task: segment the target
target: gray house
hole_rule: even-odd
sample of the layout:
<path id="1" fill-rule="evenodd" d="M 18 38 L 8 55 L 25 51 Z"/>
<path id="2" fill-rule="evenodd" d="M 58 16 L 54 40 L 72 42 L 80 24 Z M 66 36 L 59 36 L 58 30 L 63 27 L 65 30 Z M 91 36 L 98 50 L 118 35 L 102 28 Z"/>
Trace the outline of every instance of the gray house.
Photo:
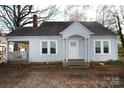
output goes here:
<path id="1" fill-rule="evenodd" d="M 87 62 L 94 61 L 98 61 L 117 60 L 118 58 L 117 39 L 117 35 L 102 25 L 96 22 L 43 22 L 38 28 L 36 25 L 33 27 L 23 27 L 19 28 L 12 32 L 6 35 L 7 43 L 7 60 L 10 61 L 25 60 L 29 62 L 56 62 L 61 61 L 65 62 L 73 60 L 81 60 Z"/>

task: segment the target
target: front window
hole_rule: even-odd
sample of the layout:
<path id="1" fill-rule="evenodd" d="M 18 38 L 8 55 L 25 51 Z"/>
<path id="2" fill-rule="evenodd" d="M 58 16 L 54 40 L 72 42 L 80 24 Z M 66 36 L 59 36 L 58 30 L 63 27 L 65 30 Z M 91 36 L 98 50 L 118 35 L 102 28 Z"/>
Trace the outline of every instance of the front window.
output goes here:
<path id="1" fill-rule="evenodd" d="M 56 41 L 52 40 L 45 40 L 47 41 L 42 41 L 41 44 L 41 54 L 56 54 L 57 52 L 57 45 Z"/>
<path id="2" fill-rule="evenodd" d="M 95 54 L 106 54 L 110 53 L 110 49 L 108 48 L 110 48 L 110 44 L 109 41 L 105 40 L 97 40 L 99 41 L 95 41 Z"/>
<path id="3" fill-rule="evenodd" d="M 101 53 L 101 46 L 100 41 L 95 41 L 95 53 Z"/>

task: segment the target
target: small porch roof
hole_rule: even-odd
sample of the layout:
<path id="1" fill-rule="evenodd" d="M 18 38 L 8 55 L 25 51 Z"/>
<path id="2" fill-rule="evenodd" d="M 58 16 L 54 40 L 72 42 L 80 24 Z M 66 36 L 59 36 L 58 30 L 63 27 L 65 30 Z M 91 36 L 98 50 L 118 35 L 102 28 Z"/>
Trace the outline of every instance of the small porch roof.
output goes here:
<path id="1" fill-rule="evenodd" d="M 85 27 L 78 22 L 75 22 L 67 28 L 62 32 L 59 34 L 61 34 L 63 38 L 67 39 L 72 36 L 79 36 L 85 38 L 83 39 L 87 39 L 90 38 L 90 34 L 92 34 L 94 33 L 90 31 Z"/>

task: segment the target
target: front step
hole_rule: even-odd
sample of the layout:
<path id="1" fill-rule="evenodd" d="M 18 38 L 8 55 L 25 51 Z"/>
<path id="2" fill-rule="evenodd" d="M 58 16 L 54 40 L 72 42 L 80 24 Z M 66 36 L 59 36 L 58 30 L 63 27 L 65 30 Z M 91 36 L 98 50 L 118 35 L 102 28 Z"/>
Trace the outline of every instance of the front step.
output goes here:
<path id="1" fill-rule="evenodd" d="M 68 68 L 88 68 L 90 66 L 86 65 L 74 65 L 76 66 L 72 65 L 74 66 L 68 66 Z"/>
<path id="2" fill-rule="evenodd" d="M 82 62 L 85 60 L 83 59 L 68 59 L 69 62 L 75 62 L 73 61 L 79 62 L 77 61 Z"/>
<path id="3" fill-rule="evenodd" d="M 76 62 L 72 61 L 74 62 L 68 62 L 63 64 L 67 66 L 65 67 L 72 68 L 88 68 L 90 65 L 90 63 L 86 62 L 84 62 L 80 61 Z"/>

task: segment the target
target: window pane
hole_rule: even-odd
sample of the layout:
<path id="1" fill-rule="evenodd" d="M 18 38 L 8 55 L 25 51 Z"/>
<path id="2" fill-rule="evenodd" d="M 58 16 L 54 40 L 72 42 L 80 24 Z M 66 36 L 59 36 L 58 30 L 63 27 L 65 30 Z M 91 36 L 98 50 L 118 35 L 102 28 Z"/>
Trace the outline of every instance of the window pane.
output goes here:
<path id="1" fill-rule="evenodd" d="M 52 41 L 50 43 L 50 53 L 52 54 L 56 54 L 56 42 Z"/>
<path id="2" fill-rule="evenodd" d="M 76 42 L 71 42 L 71 46 L 76 46 Z"/>
<path id="3" fill-rule="evenodd" d="M 47 42 L 43 41 L 45 42 L 42 42 L 42 54 L 47 54 L 48 52 L 47 46 Z"/>
<path id="4" fill-rule="evenodd" d="M 42 44 L 42 48 L 47 48 L 47 42 L 43 41 Z"/>
<path id="5" fill-rule="evenodd" d="M 108 41 L 104 41 L 103 43 L 104 49 L 104 53 L 109 53 L 109 46 Z"/>
<path id="6" fill-rule="evenodd" d="M 101 53 L 100 42 L 101 41 L 95 41 L 95 53 Z"/>

